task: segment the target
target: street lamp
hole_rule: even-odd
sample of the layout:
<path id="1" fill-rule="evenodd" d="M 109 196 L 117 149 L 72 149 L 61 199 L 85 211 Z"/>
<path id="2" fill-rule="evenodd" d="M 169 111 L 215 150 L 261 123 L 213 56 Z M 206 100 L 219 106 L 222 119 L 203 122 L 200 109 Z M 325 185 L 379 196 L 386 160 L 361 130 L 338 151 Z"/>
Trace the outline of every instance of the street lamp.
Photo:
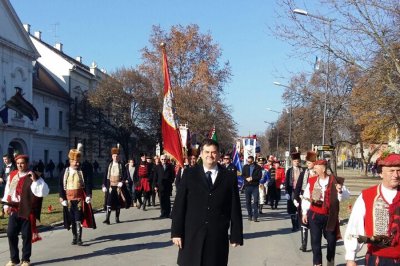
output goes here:
<path id="1" fill-rule="evenodd" d="M 327 94 L 329 90 L 329 79 L 330 65 L 331 35 L 332 22 L 335 20 L 321 16 L 315 15 L 309 13 L 305 10 L 301 9 L 295 9 L 294 8 L 293 13 L 306 16 L 328 23 L 329 28 L 328 33 L 328 44 L 327 51 L 328 49 L 327 60 L 327 68 L 326 79 L 325 90 L 324 101 L 323 122 L 322 143 L 323 144 L 325 144 L 325 138 L 326 118 L 327 98 Z"/>
<path id="2" fill-rule="evenodd" d="M 275 123 L 270 122 L 266 121 L 263 121 L 266 123 L 272 126 L 273 128 L 274 126 L 277 132 L 276 145 L 276 155 L 278 158 L 279 144 L 279 130 Z"/>
<path id="3" fill-rule="evenodd" d="M 291 136 L 292 118 L 292 89 L 291 87 L 280 83 L 275 81 L 275 82 L 272 83 L 278 86 L 284 87 L 289 89 L 290 106 L 289 113 L 289 129 L 288 146 L 288 151 L 290 154 L 291 150 Z"/>

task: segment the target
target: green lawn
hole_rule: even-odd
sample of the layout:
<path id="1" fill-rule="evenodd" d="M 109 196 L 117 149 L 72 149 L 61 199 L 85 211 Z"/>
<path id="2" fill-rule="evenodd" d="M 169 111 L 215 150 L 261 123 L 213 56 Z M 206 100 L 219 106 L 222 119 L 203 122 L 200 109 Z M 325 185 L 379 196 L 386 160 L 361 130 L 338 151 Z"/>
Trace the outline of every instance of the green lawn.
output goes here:
<path id="1" fill-rule="evenodd" d="M 58 180 L 54 179 L 50 180 L 47 179 L 46 181 L 50 188 L 50 194 L 43 199 L 42 211 L 41 216 L 41 221 L 40 225 L 45 226 L 51 225 L 56 222 L 62 221 L 63 217 L 63 206 L 59 203 L 58 184 Z M 94 210 L 103 208 L 104 200 L 104 194 L 101 189 L 101 181 L 100 177 L 96 177 L 94 181 L 94 188 L 92 192 L 92 206 Z M 8 221 L 7 214 L 5 219 L 0 219 L 0 233 L 4 233 L 7 227 Z M 48 211 L 50 204 L 52 207 L 52 211 Z"/>

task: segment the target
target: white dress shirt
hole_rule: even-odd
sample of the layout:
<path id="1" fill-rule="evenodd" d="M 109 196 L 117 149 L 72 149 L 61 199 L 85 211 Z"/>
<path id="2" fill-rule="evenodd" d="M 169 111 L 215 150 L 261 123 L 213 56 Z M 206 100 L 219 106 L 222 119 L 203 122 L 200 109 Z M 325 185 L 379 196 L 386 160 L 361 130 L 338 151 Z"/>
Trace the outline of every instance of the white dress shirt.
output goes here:
<path id="1" fill-rule="evenodd" d="M 218 174 L 218 165 L 215 166 L 215 167 L 211 169 L 207 169 L 207 168 L 203 166 L 204 171 L 206 174 L 209 170 L 211 173 L 212 184 L 214 184 Z"/>

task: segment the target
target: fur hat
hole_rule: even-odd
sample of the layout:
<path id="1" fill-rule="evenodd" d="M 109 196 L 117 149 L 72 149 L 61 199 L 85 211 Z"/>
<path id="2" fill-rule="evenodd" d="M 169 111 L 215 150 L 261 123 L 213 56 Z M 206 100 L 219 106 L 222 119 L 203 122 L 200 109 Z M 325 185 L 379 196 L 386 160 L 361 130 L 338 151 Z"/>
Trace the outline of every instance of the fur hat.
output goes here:
<path id="1" fill-rule="evenodd" d="M 80 161 L 81 157 L 81 152 L 77 149 L 71 149 L 69 152 L 68 156 L 69 160 Z"/>
<path id="2" fill-rule="evenodd" d="M 118 155 L 119 155 L 119 151 L 120 152 L 118 148 L 114 147 L 111 149 L 111 155 L 117 154 Z"/>
<path id="3" fill-rule="evenodd" d="M 300 160 L 300 152 L 295 152 L 291 154 L 291 159 L 294 160 Z"/>
<path id="4" fill-rule="evenodd" d="M 317 154 L 313 151 L 308 151 L 306 157 L 306 161 L 313 162 L 315 162 L 317 159 Z"/>
<path id="5" fill-rule="evenodd" d="M 384 166 L 389 167 L 396 166 L 400 166 L 400 154 L 390 153 L 392 154 L 390 154 L 383 158 L 383 156 L 377 160 L 378 167 L 379 166 Z"/>

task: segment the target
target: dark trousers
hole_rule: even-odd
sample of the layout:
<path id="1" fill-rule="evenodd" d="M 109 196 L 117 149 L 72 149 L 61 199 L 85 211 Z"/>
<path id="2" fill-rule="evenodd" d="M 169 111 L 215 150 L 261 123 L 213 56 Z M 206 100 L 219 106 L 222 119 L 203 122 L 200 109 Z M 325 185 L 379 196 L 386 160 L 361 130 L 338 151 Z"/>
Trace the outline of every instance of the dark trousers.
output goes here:
<path id="1" fill-rule="evenodd" d="M 168 217 L 169 217 L 171 209 L 171 204 L 170 195 L 169 191 L 160 191 L 159 196 L 160 194 L 160 202 L 161 212 L 161 216 Z"/>
<path id="2" fill-rule="evenodd" d="M 19 218 L 17 213 L 13 212 L 9 217 L 7 232 L 8 239 L 10 252 L 10 258 L 12 262 L 16 263 L 20 263 L 19 254 L 18 243 L 19 239 L 18 236 L 21 231 L 22 238 L 23 243 L 22 246 L 22 261 L 30 261 L 32 246 L 31 239 L 32 241 L 31 225 L 30 221 L 22 218 Z"/>
<path id="3" fill-rule="evenodd" d="M 381 257 L 373 255 L 367 253 L 365 259 L 365 265 L 368 266 L 391 266 L 400 265 L 400 260 L 398 260 L 390 258 Z"/>
<path id="4" fill-rule="evenodd" d="M 311 244 L 313 255 L 313 264 L 315 265 L 322 264 L 322 252 L 321 248 L 322 234 L 327 241 L 327 253 L 326 257 L 328 261 L 334 260 L 336 247 L 336 231 L 329 231 L 325 230 L 328 219 L 328 216 L 319 214 L 314 212 L 310 210 L 307 215 L 310 233 L 311 239 Z"/>
<path id="5" fill-rule="evenodd" d="M 258 218 L 258 209 L 259 195 L 258 186 L 246 186 L 245 190 L 246 206 L 249 218 L 250 217 Z M 253 204 L 252 201 L 252 197 L 253 199 Z"/>
<path id="6" fill-rule="evenodd" d="M 71 222 L 74 223 L 78 221 L 82 222 L 83 214 L 81 200 L 73 200 L 71 201 L 70 202 L 70 206 L 69 210 L 70 214 Z"/>

